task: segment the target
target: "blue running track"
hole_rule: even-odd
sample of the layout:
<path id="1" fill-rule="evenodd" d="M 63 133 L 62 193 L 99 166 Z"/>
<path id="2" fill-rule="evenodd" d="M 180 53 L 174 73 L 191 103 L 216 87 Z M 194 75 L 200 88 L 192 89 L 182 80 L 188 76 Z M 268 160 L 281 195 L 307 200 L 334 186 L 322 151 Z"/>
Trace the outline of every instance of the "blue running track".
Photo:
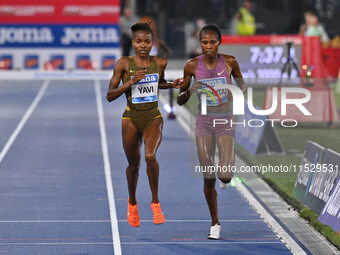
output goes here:
<path id="1" fill-rule="evenodd" d="M 97 107 L 94 81 L 54 81 L 50 82 L 45 92 L 34 110 L 15 137 L 13 133 L 36 97 L 44 81 L 1 81 L 0 86 L 0 151 L 4 152 L 4 148 L 11 138 L 12 142 L 0 162 L 0 254 L 10 255 L 83 254 L 114 254 L 112 227 L 110 214 Z M 122 254 L 239 254 L 291 254 L 289 250 L 249 205 L 234 187 L 223 190 L 218 188 L 219 216 L 222 225 L 221 240 L 215 241 L 207 239 L 210 226 L 210 217 L 203 193 L 203 179 L 192 177 L 190 172 L 191 146 L 190 138 L 177 122 L 164 119 L 163 140 L 158 152 L 157 157 L 160 167 L 159 195 L 163 211 L 167 221 L 162 225 L 153 225 L 150 206 L 151 196 L 148 184 L 144 160 L 141 165 L 137 196 L 141 224 L 140 228 L 133 228 L 126 221 L 127 200 L 128 196 L 125 172 L 127 164 L 121 141 L 121 118 L 125 104 L 125 96 L 111 103 L 106 102 L 105 98 L 108 82 L 101 82 L 101 89 L 111 173 L 115 207 L 119 229 L 114 229 L 114 235 L 119 235 Z"/>

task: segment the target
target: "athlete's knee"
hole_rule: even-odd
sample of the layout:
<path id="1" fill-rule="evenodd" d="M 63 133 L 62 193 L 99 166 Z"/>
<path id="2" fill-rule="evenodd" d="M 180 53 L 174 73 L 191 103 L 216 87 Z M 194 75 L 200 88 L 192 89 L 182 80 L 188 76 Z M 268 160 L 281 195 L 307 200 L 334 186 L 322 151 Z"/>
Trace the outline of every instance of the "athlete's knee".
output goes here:
<path id="1" fill-rule="evenodd" d="M 219 178 L 219 180 L 226 184 L 231 182 L 232 178 Z"/>
<path id="2" fill-rule="evenodd" d="M 146 164 L 151 164 L 155 162 L 156 160 L 156 155 L 153 153 L 147 153 L 149 154 L 145 154 L 145 160 Z"/>
<path id="3" fill-rule="evenodd" d="M 136 163 L 129 163 L 129 166 L 128 167 L 130 171 L 134 172 L 138 172 L 140 167 L 140 163 L 138 162 Z"/>

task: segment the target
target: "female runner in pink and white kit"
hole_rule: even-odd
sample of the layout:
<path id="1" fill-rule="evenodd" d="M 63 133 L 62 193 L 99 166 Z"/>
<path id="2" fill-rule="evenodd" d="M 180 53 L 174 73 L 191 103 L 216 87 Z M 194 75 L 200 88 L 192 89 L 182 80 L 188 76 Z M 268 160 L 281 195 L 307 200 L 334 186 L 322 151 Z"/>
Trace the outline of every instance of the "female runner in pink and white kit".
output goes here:
<path id="1" fill-rule="evenodd" d="M 199 109 L 201 109 L 202 93 L 206 98 L 206 113 L 199 111 L 196 118 L 196 126 L 195 131 L 197 151 L 199 160 L 202 167 L 214 166 L 214 159 L 216 144 L 218 149 L 219 159 L 218 166 L 222 169 L 229 169 L 229 171 L 217 171 L 218 176 L 221 188 L 225 188 L 234 175 L 230 167 L 234 165 L 234 128 L 230 124 L 233 118 L 232 109 L 232 95 L 227 88 L 231 83 L 231 75 L 244 93 L 246 89 L 238 63 L 233 56 L 218 53 L 218 48 L 221 42 L 221 31 L 214 25 L 207 25 L 200 30 L 199 38 L 203 54 L 195 58 L 189 60 L 184 69 L 184 82 L 177 100 L 178 104 L 182 105 L 187 102 L 192 93 L 196 91 L 199 99 Z M 217 194 L 215 187 L 216 178 L 214 172 L 210 172 L 202 171 L 204 179 L 204 193 L 209 209 L 212 221 L 210 230 L 209 239 L 220 239 L 221 226 L 218 217 Z M 228 125 L 214 125 L 213 119 L 220 119 L 227 120 Z M 194 84 L 190 87 L 192 77 L 196 78 Z"/>

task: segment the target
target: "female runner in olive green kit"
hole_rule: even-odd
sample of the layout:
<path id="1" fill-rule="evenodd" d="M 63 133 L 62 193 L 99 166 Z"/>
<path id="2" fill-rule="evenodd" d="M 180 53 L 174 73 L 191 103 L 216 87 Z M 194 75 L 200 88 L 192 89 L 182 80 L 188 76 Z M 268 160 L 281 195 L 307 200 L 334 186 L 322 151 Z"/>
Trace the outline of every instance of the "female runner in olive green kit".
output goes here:
<path id="1" fill-rule="evenodd" d="M 153 36 L 152 31 L 149 25 L 145 23 L 137 23 L 131 27 L 133 38 L 132 43 L 136 56 L 123 57 L 118 60 L 115 66 L 107 94 L 107 100 L 111 102 L 120 96 L 125 92 L 127 100 L 127 107 L 122 118 L 122 130 L 123 146 L 128 162 L 128 166 L 126 172 L 129 193 L 127 218 L 130 225 L 137 227 L 140 225 L 140 221 L 137 208 L 136 193 L 140 162 L 140 151 L 142 140 L 144 140 L 145 154 L 145 159 L 147 166 L 147 173 L 152 194 L 151 206 L 153 213 L 153 222 L 156 224 L 164 223 L 165 219 L 159 204 L 158 193 L 159 166 L 155 156 L 162 139 L 162 134 L 163 120 L 158 108 L 157 95 L 158 89 L 166 89 L 179 86 L 181 82 L 178 78 L 172 83 L 167 83 L 164 77 L 164 73 L 167 63 L 166 59 L 149 55 L 152 45 Z M 123 84 L 119 86 L 121 79 Z M 148 96 L 143 96 L 144 92 Z"/>

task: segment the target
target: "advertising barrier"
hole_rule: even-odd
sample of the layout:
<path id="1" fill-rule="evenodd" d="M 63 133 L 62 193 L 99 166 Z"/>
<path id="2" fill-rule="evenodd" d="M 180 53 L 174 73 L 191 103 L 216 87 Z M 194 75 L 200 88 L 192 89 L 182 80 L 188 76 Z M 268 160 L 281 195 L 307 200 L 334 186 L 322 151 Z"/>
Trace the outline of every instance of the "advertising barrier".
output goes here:
<path id="1" fill-rule="evenodd" d="M 245 103 L 245 111 L 244 115 L 240 115 L 237 120 L 234 124 L 235 128 L 235 141 L 252 155 L 262 155 L 281 154 L 285 154 L 285 150 L 279 139 L 279 137 L 276 132 L 270 121 L 267 121 L 267 116 L 263 115 L 257 115 L 251 112 L 248 107 L 247 103 Z"/>
<path id="2" fill-rule="evenodd" d="M 302 203 L 310 208 L 312 203 L 313 197 L 310 192 L 310 188 L 313 178 L 315 171 L 309 171 L 309 167 L 313 165 L 314 166 L 321 163 L 321 158 L 325 148 L 321 146 L 316 143 L 309 141 L 307 141 L 305 148 L 304 155 L 301 162 L 301 167 L 296 180 L 295 186 L 293 192 L 293 196 Z M 322 207 L 317 209 L 316 211 L 321 212 Z"/>
<path id="3" fill-rule="evenodd" d="M 336 182 L 339 180 L 340 176 L 339 165 L 340 167 L 340 154 L 334 151 L 325 148 L 313 142 L 309 141 L 305 145 L 305 150 L 300 167 L 300 170 L 298 174 L 293 192 L 294 197 L 316 213 L 319 214 L 322 212 L 325 205 L 329 201 L 332 190 L 334 190 Z"/>
<path id="4" fill-rule="evenodd" d="M 33 0 L 29 2 L 21 0 L 11 0 L 13 1 L 0 0 L 0 63 L 1 69 L 26 69 L 30 70 L 35 69 L 60 70 L 85 69 L 106 69 L 107 65 L 102 64 L 103 57 L 112 56 L 112 61 L 120 57 L 120 41 L 119 30 L 120 0 L 85 1 L 87 0 L 51 0 L 43 2 L 37 0 Z M 79 57 L 85 55 L 88 55 L 87 63 L 83 62 L 79 65 Z M 11 65 L 7 64 L 9 59 L 11 59 Z"/>
<path id="5" fill-rule="evenodd" d="M 339 232 L 340 230 L 340 180 L 338 179 L 336 184 L 329 199 L 328 200 L 320 214 L 318 220 L 324 224 L 330 226 L 334 231 Z"/>

